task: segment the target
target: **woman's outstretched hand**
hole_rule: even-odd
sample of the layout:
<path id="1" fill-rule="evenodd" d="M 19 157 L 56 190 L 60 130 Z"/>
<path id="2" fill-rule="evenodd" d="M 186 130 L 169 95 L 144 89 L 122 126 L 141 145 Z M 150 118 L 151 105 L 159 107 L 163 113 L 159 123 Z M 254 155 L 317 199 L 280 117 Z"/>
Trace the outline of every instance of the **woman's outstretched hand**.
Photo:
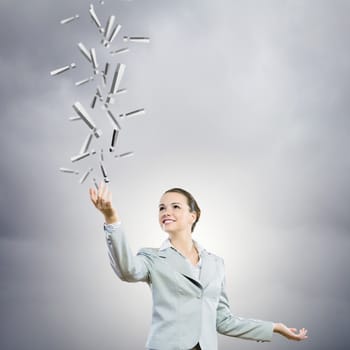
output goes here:
<path id="1" fill-rule="evenodd" d="M 304 328 L 300 329 L 299 331 L 295 328 L 290 328 L 285 325 L 282 323 L 275 323 L 274 326 L 273 331 L 280 334 L 288 339 L 293 340 L 299 341 L 304 340 L 308 338 L 306 334 L 307 334 L 307 330 Z"/>
<path id="2" fill-rule="evenodd" d="M 108 189 L 104 182 L 101 182 L 99 188 L 98 186 L 97 192 L 94 188 L 89 188 L 90 198 L 95 207 L 104 215 L 106 223 L 110 224 L 118 221 L 118 219 L 116 211 L 113 207 L 112 202 L 112 193 Z"/>

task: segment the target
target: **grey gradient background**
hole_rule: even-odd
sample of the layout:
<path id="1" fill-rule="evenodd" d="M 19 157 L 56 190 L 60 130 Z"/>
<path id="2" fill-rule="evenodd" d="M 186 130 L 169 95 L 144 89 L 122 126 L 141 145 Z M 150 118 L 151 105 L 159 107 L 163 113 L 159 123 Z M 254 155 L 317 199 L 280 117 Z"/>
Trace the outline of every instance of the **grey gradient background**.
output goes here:
<path id="1" fill-rule="evenodd" d="M 133 45 L 133 50 L 121 59 L 127 66 L 123 87 L 130 89 L 114 108 L 121 110 L 144 107 L 147 115 L 125 121 L 119 145 L 121 151 L 135 150 L 135 157 L 120 160 L 107 158 L 113 199 L 128 233 L 130 244 L 135 251 L 144 246 L 158 246 L 166 237 L 157 224 L 157 206 L 161 193 L 170 187 L 180 186 L 192 191 L 204 212 L 193 236 L 206 247 L 225 259 L 231 309 L 236 315 L 283 322 L 291 326 L 309 328 L 310 340 L 300 343 L 290 342 L 276 335 L 271 343 L 264 344 L 219 336 L 220 350 L 237 349 L 348 349 L 350 302 L 349 268 L 350 228 L 349 88 L 350 80 L 350 2 L 335 0 L 278 0 L 264 1 L 154 0 L 127 2 L 105 0 L 104 7 L 95 6 L 104 23 L 109 14 L 115 14 L 123 27 L 122 35 L 148 35 L 153 39 L 150 45 Z M 72 114 L 71 104 L 78 100 L 87 105 L 91 100 L 93 84 L 76 88 L 73 82 L 89 75 L 89 67 L 75 46 L 78 41 L 98 47 L 98 33 L 87 17 L 89 1 L 0 1 L 1 132 L 0 147 L 2 151 L 0 173 L 1 189 L 0 300 L 0 346 L 1 350 L 82 349 L 143 349 L 150 323 L 151 297 L 147 285 L 122 283 L 110 269 L 102 228 L 103 218 L 93 207 L 88 198 L 89 181 L 80 186 L 78 177 L 58 172 L 60 166 L 70 167 L 69 159 L 78 152 L 88 130 L 84 125 L 67 121 Z M 54 78 L 49 77 L 50 70 L 75 61 L 79 66 L 76 70 Z M 111 130 L 105 115 L 101 111 L 93 116 L 104 129 L 106 138 L 99 141 L 107 147 Z M 81 20 L 64 26 L 58 21 L 76 13 L 82 14 Z M 76 166 L 83 172 L 89 165 L 89 159 Z"/>

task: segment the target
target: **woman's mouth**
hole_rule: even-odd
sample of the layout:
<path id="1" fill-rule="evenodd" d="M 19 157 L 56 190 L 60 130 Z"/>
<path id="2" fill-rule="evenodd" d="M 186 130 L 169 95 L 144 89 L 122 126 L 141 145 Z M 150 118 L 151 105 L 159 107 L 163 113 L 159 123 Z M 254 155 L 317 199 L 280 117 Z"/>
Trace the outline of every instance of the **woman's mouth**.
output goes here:
<path id="1" fill-rule="evenodd" d="M 166 225 L 175 221 L 176 220 L 169 219 L 165 219 L 162 221 L 163 225 Z"/>

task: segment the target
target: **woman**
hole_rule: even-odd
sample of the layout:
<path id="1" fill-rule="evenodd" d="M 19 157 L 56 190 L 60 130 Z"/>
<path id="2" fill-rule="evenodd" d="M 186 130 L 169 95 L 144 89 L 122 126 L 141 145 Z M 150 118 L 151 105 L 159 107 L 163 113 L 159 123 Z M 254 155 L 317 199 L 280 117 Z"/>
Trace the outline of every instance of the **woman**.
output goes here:
<path id="1" fill-rule="evenodd" d="M 192 233 L 201 213 L 197 203 L 191 194 L 181 188 L 174 188 L 167 191 L 161 197 L 159 207 L 159 223 L 164 231 L 168 233 L 168 239 L 158 248 L 143 248 L 134 256 L 129 246 L 118 215 L 112 204 L 112 194 L 102 181 L 97 191 L 90 188 L 90 198 L 94 205 L 104 216 L 105 220 L 104 229 L 106 233 L 107 244 L 112 268 L 121 280 L 131 282 L 144 281 L 151 287 L 153 300 L 152 323 L 146 346 L 150 350 L 158 349 L 163 350 L 188 350 L 192 349 L 217 350 L 217 332 L 229 336 L 255 340 L 263 342 L 271 340 L 273 331 L 293 340 L 303 340 L 307 338 L 307 330 L 303 328 L 298 331 L 294 328 L 290 328 L 281 323 L 240 318 L 232 315 L 225 289 L 225 279 L 223 259 L 207 251 L 198 243 L 192 239 Z"/>

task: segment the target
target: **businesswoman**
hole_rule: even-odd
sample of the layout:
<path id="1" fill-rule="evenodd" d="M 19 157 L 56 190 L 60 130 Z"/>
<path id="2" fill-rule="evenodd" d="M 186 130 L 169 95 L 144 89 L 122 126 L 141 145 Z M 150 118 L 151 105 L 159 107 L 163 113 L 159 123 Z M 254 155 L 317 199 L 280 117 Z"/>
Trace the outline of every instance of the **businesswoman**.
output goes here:
<path id="1" fill-rule="evenodd" d="M 118 214 L 112 203 L 112 194 L 102 181 L 97 191 L 90 188 L 90 198 L 94 205 L 105 217 L 104 227 L 111 266 L 121 280 L 129 282 L 143 281 L 151 287 L 153 303 L 151 328 L 147 340 L 146 347 L 151 350 L 188 350 L 192 349 L 217 350 L 217 332 L 229 336 L 260 341 L 271 341 L 273 332 L 279 333 L 289 339 L 301 341 L 307 338 L 307 330 L 303 328 L 298 330 L 279 323 L 236 317 L 231 313 L 225 287 L 225 276 L 223 259 L 209 252 L 192 238 L 192 233 L 200 216 L 200 208 L 191 194 L 181 188 L 174 188 L 167 191 L 161 197 L 159 207 L 159 224 L 169 236 L 159 248 L 142 248 L 135 256 L 130 248 Z"/>

